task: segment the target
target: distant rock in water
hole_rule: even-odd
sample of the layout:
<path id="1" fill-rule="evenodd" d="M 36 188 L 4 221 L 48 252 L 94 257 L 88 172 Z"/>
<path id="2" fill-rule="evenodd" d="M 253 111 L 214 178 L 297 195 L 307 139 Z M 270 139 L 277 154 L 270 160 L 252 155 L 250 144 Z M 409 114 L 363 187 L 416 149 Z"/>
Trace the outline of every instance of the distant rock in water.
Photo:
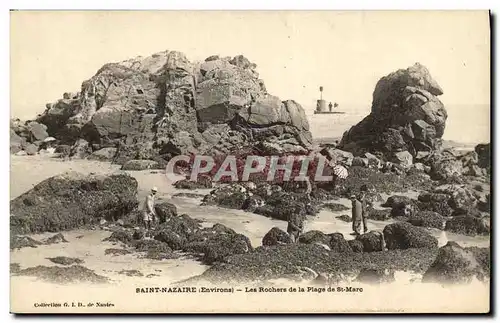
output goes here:
<path id="1" fill-rule="evenodd" d="M 311 147 L 312 138 L 304 109 L 294 100 L 282 100 L 268 93 L 256 70 L 256 65 L 241 55 L 231 58 L 212 56 L 203 62 L 190 62 L 182 52 L 166 50 L 147 57 L 140 57 L 102 66 L 93 77 L 83 82 L 79 93 L 65 95 L 56 102 L 47 104 L 45 112 L 37 119 L 37 124 L 42 124 L 49 135 L 59 139 L 62 144 L 71 145 L 81 138 L 88 142 L 93 151 L 109 147 L 117 148 L 114 159 L 119 165 L 131 159 L 154 160 L 158 157 L 168 159 L 175 155 L 193 153 L 227 154 L 244 147 L 257 147 L 279 152 L 304 152 Z M 40 127 L 32 131 L 40 138 L 46 135 Z M 14 138 L 11 151 L 19 150 L 19 140 Z"/>
<path id="2" fill-rule="evenodd" d="M 137 181 L 132 177 L 126 174 L 100 175 L 85 175 L 74 172 L 69 172 L 49 178 L 41 182 L 27 192 L 12 200 L 10 204 L 10 223 L 11 233 L 18 234 L 49 232 L 55 232 L 77 228 L 89 224 L 98 223 L 100 219 L 117 220 L 133 210 L 138 204 L 137 197 Z"/>
<path id="3" fill-rule="evenodd" d="M 345 133 L 339 145 L 340 149 L 352 152 L 355 156 L 359 156 L 367 152 L 383 154 L 387 160 L 407 166 L 419 152 L 433 151 L 439 148 L 448 115 L 443 103 L 437 97 L 444 92 L 423 65 L 417 63 L 406 69 L 401 69 L 381 78 L 378 82 L 373 93 L 371 113 L 360 122 Z"/>

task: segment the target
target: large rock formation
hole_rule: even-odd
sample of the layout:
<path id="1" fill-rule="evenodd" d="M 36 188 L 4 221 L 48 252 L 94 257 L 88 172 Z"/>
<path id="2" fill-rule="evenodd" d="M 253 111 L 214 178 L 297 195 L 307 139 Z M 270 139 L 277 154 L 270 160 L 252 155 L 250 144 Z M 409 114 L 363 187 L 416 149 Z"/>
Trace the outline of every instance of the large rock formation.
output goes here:
<path id="1" fill-rule="evenodd" d="M 116 174 L 107 176 L 101 175 L 87 176 L 74 172 L 70 172 L 52 177 L 41 182 L 27 192 L 12 200 L 10 204 L 10 225 L 12 234 L 38 233 L 47 231 L 54 232 L 71 229 L 94 223 L 98 223 L 100 219 L 117 220 L 135 208 L 138 204 L 137 197 L 137 181 L 132 177 L 125 174 Z"/>
<path id="2" fill-rule="evenodd" d="M 292 100 L 283 101 L 267 93 L 264 84 L 255 70 L 256 66 L 241 55 L 233 58 L 220 58 L 214 55 L 199 63 L 190 62 L 184 54 L 176 51 L 164 51 L 148 57 L 139 57 L 121 62 L 106 64 L 90 79 L 82 83 L 81 91 L 75 94 L 65 93 L 63 99 L 48 105 L 46 111 L 38 118 L 39 122 L 45 124 L 50 135 L 62 140 L 66 144 L 71 144 L 79 138 L 86 139 L 95 150 L 107 147 L 118 147 L 115 159 L 122 162 L 131 159 L 152 159 L 161 155 L 166 159 L 174 155 L 186 153 L 227 153 L 245 146 L 269 147 L 285 152 L 303 151 L 310 147 L 312 138 L 305 112 L 299 104 Z"/>
<path id="3" fill-rule="evenodd" d="M 406 69 L 401 69 L 381 78 L 376 85 L 373 95 L 373 100 L 370 114 L 344 134 L 339 146 L 341 149 L 353 152 L 356 157 L 367 152 L 382 154 L 388 159 L 397 163 L 402 158 L 397 154 L 407 151 L 414 157 L 420 152 L 432 151 L 440 147 L 441 139 L 444 132 L 447 113 L 442 102 L 436 97 L 444 93 L 443 91 L 423 65 L 417 63 Z"/>

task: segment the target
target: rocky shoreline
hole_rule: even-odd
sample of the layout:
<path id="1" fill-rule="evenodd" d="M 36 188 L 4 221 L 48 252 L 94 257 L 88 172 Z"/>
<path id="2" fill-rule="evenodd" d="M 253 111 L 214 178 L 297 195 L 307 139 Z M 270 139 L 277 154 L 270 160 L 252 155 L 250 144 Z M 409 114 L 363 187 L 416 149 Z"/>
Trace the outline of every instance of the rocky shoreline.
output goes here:
<path id="1" fill-rule="evenodd" d="M 345 133 L 339 143 L 314 144 L 303 107 L 293 100 L 282 100 L 268 93 L 253 64 L 242 55 L 226 58 L 211 56 L 203 62 L 190 62 L 182 52 L 166 51 L 155 55 L 105 65 L 75 93 L 65 93 L 62 99 L 48 105 L 44 113 L 30 121 L 11 120 L 11 154 L 32 156 L 44 154 L 66 160 L 94 160 L 121 165 L 121 173 L 84 175 L 77 172 L 62 173 L 44 180 L 10 202 L 11 251 L 55 242 L 34 240 L 29 235 L 47 232 L 57 233 L 80 228 L 98 228 L 112 231 L 105 241 L 116 243 L 118 247 L 105 250 L 108 256 L 140 253 L 145 258 L 157 260 L 191 257 L 211 268 L 195 279 L 211 281 L 265 281 L 285 277 L 326 284 L 354 278 L 362 281 L 387 282 L 393 279 L 394 271 L 412 271 L 423 275 L 423 281 L 466 282 L 474 278 L 487 281 L 490 274 L 490 248 L 462 247 L 452 241 L 440 248 L 430 229 L 472 236 L 490 234 L 491 199 L 490 194 L 491 160 L 490 144 L 478 144 L 473 151 L 461 151 L 441 146 L 448 114 L 438 97 L 443 91 L 424 66 L 418 63 L 382 77 L 375 87 L 371 113 Z M 287 232 L 272 226 L 259 245 L 253 245 L 248 237 L 221 223 L 207 224 L 179 211 L 171 200 L 162 200 L 155 206 L 160 223 L 150 232 L 139 228 L 141 215 L 138 182 L 129 172 L 157 172 L 159 177 L 170 159 L 180 155 L 194 156 L 203 154 L 220 158 L 230 155 L 236 156 L 238 168 L 245 156 L 307 156 L 327 158 L 324 174 L 333 175 L 332 165 L 341 165 L 349 171 L 347 178 L 338 180 L 334 190 L 330 182 L 312 182 L 311 199 L 306 198 L 304 184 L 279 178 L 270 182 L 258 175 L 245 182 L 232 183 L 225 178 L 216 182 L 213 173 L 207 173 L 193 181 L 186 178 L 173 184 L 184 190 L 211 189 L 203 198 L 198 208 L 211 206 L 244 211 L 255 216 L 287 221 L 290 214 L 313 218 L 323 209 L 348 213 L 350 208 L 335 202 L 367 187 L 371 206 L 368 216 L 370 220 L 392 221 L 381 230 L 374 230 L 351 240 L 341 233 L 312 230 L 304 233 L 297 244 L 290 243 Z M 76 259 L 56 258 L 57 267 L 41 266 L 21 269 L 11 264 L 11 275 L 27 275 L 61 282 L 76 281 L 107 282 L 106 278 L 94 273 Z M 184 197 L 199 198 L 199 193 L 182 192 Z M 65 237 L 57 235 L 53 241 L 64 243 Z M 405 196 L 408 191 L 417 192 L 416 198 Z M 124 276 L 138 274 L 124 270 Z M 349 223 L 349 214 L 341 219 Z M 390 195 L 384 202 L 381 194 Z M 183 171 L 191 172 L 188 164 Z"/>

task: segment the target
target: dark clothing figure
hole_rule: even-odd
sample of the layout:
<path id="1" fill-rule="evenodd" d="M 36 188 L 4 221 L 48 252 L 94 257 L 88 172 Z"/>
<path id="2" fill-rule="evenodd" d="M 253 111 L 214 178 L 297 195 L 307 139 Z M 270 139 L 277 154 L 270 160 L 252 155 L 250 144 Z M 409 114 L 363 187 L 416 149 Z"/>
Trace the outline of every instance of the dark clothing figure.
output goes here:
<path id="1" fill-rule="evenodd" d="M 354 234 L 358 235 L 361 234 L 361 221 L 363 224 L 364 233 L 368 232 L 367 223 L 367 205 L 366 200 L 363 196 L 359 201 L 356 197 L 352 197 L 352 227 Z"/>
<path id="2" fill-rule="evenodd" d="M 329 104 L 329 110 L 331 113 L 332 109 L 333 106 L 331 102 Z"/>
<path id="3" fill-rule="evenodd" d="M 291 238 L 292 242 L 297 242 L 300 235 L 303 231 L 304 217 L 298 213 L 294 213 L 289 216 L 288 223 L 287 232 Z"/>

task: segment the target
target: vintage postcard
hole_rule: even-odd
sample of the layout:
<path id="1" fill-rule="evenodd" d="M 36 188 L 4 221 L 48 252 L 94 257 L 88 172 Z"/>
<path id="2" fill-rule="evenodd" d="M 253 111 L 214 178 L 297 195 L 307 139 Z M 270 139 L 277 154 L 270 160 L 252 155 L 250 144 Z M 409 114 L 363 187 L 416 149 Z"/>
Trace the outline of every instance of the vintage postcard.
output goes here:
<path id="1" fill-rule="evenodd" d="M 20 11 L 11 11 L 10 219 L 10 310 L 14 313 L 490 313 L 490 183 L 491 179 L 490 126 L 490 12 L 484 11 Z"/>

